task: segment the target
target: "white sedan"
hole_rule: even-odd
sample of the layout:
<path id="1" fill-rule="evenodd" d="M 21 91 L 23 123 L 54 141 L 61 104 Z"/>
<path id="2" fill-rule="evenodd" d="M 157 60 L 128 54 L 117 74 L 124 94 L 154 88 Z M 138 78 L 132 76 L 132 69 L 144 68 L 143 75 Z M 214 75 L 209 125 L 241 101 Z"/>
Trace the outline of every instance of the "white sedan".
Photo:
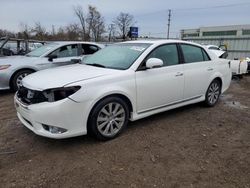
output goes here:
<path id="1" fill-rule="evenodd" d="M 135 41 L 120 43 L 104 48 L 93 55 L 85 58 L 83 64 L 78 64 L 41 71 L 28 76 L 23 79 L 23 87 L 19 89 L 15 96 L 15 103 L 18 117 L 23 124 L 35 133 L 42 136 L 53 138 L 66 138 L 91 133 L 99 139 L 104 140 L 111 139 L 119 135 L 126 126 L 129 120 L 133 121 L 161 112 L 182 106 L 203 101 L 209 106 L 213 106 L 217 103 L 221 93 L 225 91 L 230 85 L 231 77 L 230 65 L 226 60 L 218 58 L 200 45 L 183 41 L 171 40 L 161 40 L 159 41 Z"/>

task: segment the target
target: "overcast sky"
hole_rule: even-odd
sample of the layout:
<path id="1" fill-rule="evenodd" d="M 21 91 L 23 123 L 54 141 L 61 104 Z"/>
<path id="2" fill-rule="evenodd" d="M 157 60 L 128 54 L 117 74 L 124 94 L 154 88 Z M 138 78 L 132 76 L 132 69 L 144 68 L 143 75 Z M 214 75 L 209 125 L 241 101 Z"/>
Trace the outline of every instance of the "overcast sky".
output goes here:
<path id="1" fill-rule="evenodd" d="M 167 26 L 168 9 L 172 9 L 171 32 L 171 37 L 175 37 L 179 34 L 180 29 L 191 28 L 197 28 L 201 26 L 231 25 L 238 24 L 250 24 L 250 0 L 189 0 L 187 1 L 175 0 L 97 0 L 0 0 L 0 29 L 5 29 L 13 31 L 19 31 L 21 22 L 31 25 L 38 21 L 49 30 L 51 30 L 53 24 L 55 27 L 64 26 L 70 23 L 78 21 L 73 12 L 73 7 L 81 4 L 86 11 L 88 5 L 96 6 L 103 16 L 104 16 L 106 24 L 110 24 L 115 17 L 121 12 L 129 13 L 133 15 L 136 21 L 136 24 L 139 28 L 139 35 L 147 35 L 160 37 L 166 36 Z"/>

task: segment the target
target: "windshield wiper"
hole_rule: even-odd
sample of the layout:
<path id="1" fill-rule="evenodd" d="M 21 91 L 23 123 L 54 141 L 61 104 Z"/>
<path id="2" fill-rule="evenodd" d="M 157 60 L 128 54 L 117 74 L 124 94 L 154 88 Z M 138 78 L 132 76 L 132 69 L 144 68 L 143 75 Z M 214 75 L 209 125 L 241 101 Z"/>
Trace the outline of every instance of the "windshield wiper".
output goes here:
<path id="1" fill-rule="evenodd" d="M 105 68 L 107 67 L 101 64 L 94 63 L 92 64 L 85 64 L 87 65 L 99 67 Z"/>

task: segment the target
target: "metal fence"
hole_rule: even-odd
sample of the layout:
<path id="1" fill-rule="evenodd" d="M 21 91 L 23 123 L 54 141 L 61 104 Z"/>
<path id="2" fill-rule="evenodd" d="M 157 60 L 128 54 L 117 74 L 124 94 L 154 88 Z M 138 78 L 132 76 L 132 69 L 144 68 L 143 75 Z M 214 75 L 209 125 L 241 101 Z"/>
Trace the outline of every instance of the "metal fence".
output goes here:
<path id="1" fill-rule="evenodd" d="M 222 45 L 226 45 L 228 50 L 228 55 L 229 53 L 228 59 L 233 59 L 237 58 L 239 59 L 243 58 L 250 57 L 250 37 L 222 37 L 224 38 L 218 37 L 186 37 L 182 39 L 185 40 L 195 42 L 200 44 L 215 45 L 219 46 Z"/>

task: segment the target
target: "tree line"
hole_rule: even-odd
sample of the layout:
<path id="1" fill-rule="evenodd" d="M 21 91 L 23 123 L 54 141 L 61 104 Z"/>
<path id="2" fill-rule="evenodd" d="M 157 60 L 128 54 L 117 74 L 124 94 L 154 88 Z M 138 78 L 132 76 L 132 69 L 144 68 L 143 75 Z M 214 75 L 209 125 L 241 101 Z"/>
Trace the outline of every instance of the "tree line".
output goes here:
<path id="1" fill-rule="evenodd" d="M 125 40 L 128 36 L 129 28 L 135 24 L 134 18 L 132 14 L 122 12 L 113 20 L 111 24 L 106 25 L 104 17 L 100 13 L 95 6 L 89 5 L 86 15 L 82 6 L 78 5 L 73 8 L 74 14 L 79 22 L 69 24 L 65 26 L 60 26 L 57 30 L 53 24 L 50 32 L 39 22 L 35 22 L 33 26 L 30 26 L 24 23 L 19 23 L 19 32 L 14 33 L 4 29 L 0 29 L 0 37 L 8 36 L 13 38 L 32 39 L 44 41 L 51 40 L 73 40 L 96 41 L 94 42 L 103 41 L 114 41 L 117 39 L 121 39 Z"/>

